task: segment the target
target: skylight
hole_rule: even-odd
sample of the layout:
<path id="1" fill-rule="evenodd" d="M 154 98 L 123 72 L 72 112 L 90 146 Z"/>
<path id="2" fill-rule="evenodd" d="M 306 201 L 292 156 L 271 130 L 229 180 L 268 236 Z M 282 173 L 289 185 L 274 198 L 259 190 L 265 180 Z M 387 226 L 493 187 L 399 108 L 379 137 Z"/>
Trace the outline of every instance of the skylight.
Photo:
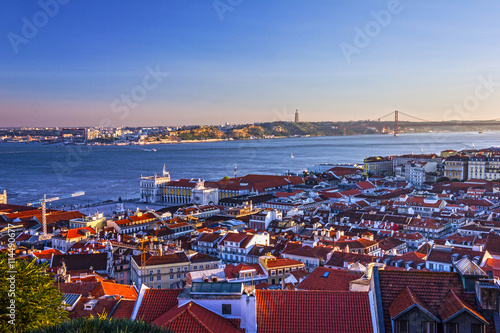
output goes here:
<path id="1" fill-rule="evenodd" d="M 330 272 L 324 272 L 322 276 L 322 277 L 327 278 L 329 276 Z"/>

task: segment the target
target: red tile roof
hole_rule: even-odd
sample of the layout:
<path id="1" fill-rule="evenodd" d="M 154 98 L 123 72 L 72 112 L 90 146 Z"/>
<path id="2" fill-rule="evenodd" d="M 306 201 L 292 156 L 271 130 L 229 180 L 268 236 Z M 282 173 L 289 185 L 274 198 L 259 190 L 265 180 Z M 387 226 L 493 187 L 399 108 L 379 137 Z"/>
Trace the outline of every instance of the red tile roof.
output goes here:
<path id="1" fill-rule="evenodd" d="M 99 298 L 105 296 L 123 296 L 124 299 L 131 300 L 135 300 L 137 297 L 137 293 L 134 287 L 129 285 L 120 284 L 109 282 L 99 281 L 101 282 L 90 282 L 68 283 L 59 283 L 58 285 L 60 290 L 64 293 L 81 294 L 85 297 L 92 297 Z M 92 277 L 94 279 L 96 278 Z"/>
<path id="2" fill-rule="evenodd" d="M 489 323 L 475 310 L 468 304 L 467 304 L 460 299 L 453 290 L 450 290 L 438 309 L 438 312 L 441 317 L 441 319 L 445 322 L 451 319 L 462 312 L 466 311 L 467 312 L 474 316 L 485 324 Z"/>
<path id="3" fill-rule="evenodd" d="M 380 257 L 376 257 L 364 254 L 350 253 L 342 252 L 336 251 L 332 255 L 329 261 L 325 265 L 325 266 L 342 268 L 346 268 L 345 263 L 355 262 L 359 262 L 365 264 L 371 262 L 373 262 Z"/>
<path id="4" fill-rule="evenodd" d="M 373 332 L 368 293 L 364 292 L 341 292 L 319 291 L 283 291 L 257 290 L 257 317 L 258 333 L 291 332 L 313 333 L 322 332 L 331 332 L 356 333 Z"/>
<path id="5" fill-rule="evenodd" d="M 145 292 L 137 314 L 136 318 L 150 323 L 171 309 L 178 306 L 178 302 L 177 298 L 182 290 L 180 289 L 147 289 Z"/>
<path id="6" fill-rule="evenodd" d="M 92 310 L 85 310 L 84 305 L 88 302 L 96 299 L 82 297 L 74 308 L 69 314 L 69 318 L 73 318 L 90 317 L 90 316 L 97 317 L 103 313 L 103 312 L 109 314 L 118 301 L 117 299 L 98 299 L 95 305 Z"/>
<path id="7" fill-rule="evenodd" d="M 45 250 L 44 250 L 36 252 L 33 252 L 33 255 L 37 257 L 39 259 L 51 259 L 52 255 L 62 255 L 62 252 L 58 251 L 60 250 L 52 249 L 53 248 Z"/>
<path id="8" fill-rule="evenodd" d="M 225 236 L 222 241 L 224 242 L 226 241 L 239 243 L 245 239 L 248 235 L 245 233 L 240 233 L 228 232 Z"/>
<path id="9" fill-rule="evenodd" d="M 326 259 L 326 256 L 333 251 L 333 247 L 317 246 L 313 248 L 309 246 L 302 246 L 304 247 L 297 248 L 290 251 L 286 253 L 286 255 L 290 255 L 320 259 Z"/>
<path id="10" fill-rule="evenodd" d="M 492 254 L 496 254 L 499 255 L 500 253 L 500 236 L 495 233 L 489 233 L 487 239 L 485 246 L 485 251 L 487 251 Z"/>
<path id="11" fill-rule="evenodd" d="M 231 263 L 227 265 L 224 270 L 227 279 L 239 278 L 239 275 L 240 271 L 256 271 L 258 275 L 263 275 L 264 273 L 263 269 L 262 268 L 259 264 L 242 264 L 242 263 L 235 266 L 234 267 Z"/>
<path id="12" fill-rule="evenodd" d="M 363 190 L 372 189 L 376 188 L 376 187 L 372 182 L 368 181 L 364 181 L 356 183 L 356 186 Z"/>
<path id="13" fill-rule="evenodd" d="M 202 233 L 200 237 L 198 238 L 197 242 L 202 242 L 213 243 L 217 241 L 222 235 L 219 233 Z"/>
<path id="14" fill-rule="evenodd" d="M 447 263 L 452 263 L 452 254 L 458 254 L 458 258 L 461 258 L 466 255 L 472 258 L 479 257 L 481 261 L 485 252 L 475 251 L 467 248 L 453 247 L 451 249 L 447 248 L 441 249 L 434 246 L 429 253 L 426 259 L 427 261 Z"/>
<path id="15" fill-rule="evenodd" d="M 97 288 L 99 284 L 99 282 L 86 282 L 84 283 L 58 283 L 57 285 L 59 289 L 62 293 L 78 294 L 82 294 L 83 297 L 89 297 L 93 290 Z"/>
<path id="16" fill-rule="evenodd" d="M 161 255 L 152 255 L 146 252 L 146 257 L 145 266 L 163 265 L 184 263 L 188 264 L 190 262 L 188 258 L 184 252 L 178 252 L 176 253 L 167 254 Z M 139 267 L 142 265 L 141 260 L 141 256 L 140 255 L 132 257 Z"/>
<path id="17" fill-rule="evenodd" d="M 390 316 L 394 319 L 414 306 L 418 306 L 421 310 L 425 312 L 430 316 L 436 319 L 435 311 L 427 306 L 407 285 L 394 300 L 391 304 L 389 308 L 389 312 Z"/>
<path id="18" fill-rule="evenodd" d="M 174 307 L 152 322 L 154 324 L 161 327 L 167 327 L 177 333 L 217 333 L 221 332 L 228 333 L 240 333 L 243 331 L 238 328 L 229 320 L 191 301 L 178 308 Z"/>
<path id="19" fill-rule="evenodd" d="M 340 192 L 340 194 L 347 196 L 354 196 L 362 194 L 362 192 L 360 190 L 356 189 L 350 189 L 352 190 L 348 190 Z"/>
<path id="20" fill-rule="evenodd" d="M 499 276 L 500 278 L 500 259 L 488 258 L 485 263 L 485 264 L 482 268 L 485 272 L 492 271 L 493 275 L 498 278 Z"/>
<path id="21" fill-rule="evenodd" d="M 95 230 L 89 227 L 81 227 L 83 228 L 70 229 L 66 232 L 63 233 L 58 236 L 60 236 L 67 239 L 78 238 L 80 238 L 84 236 L 88 233 L 93 234 L 95 234 Z"/>
<path id="22" fill-rule="evenodd" d="M 357 273 L 344 270 L 335 269 L 323 267 L 318 267 L 312 272 L 298 285 L 297 285 L 296 289 L 301 290 L 317 290 L 340 291 L 349 291 L 349 282 L 358 279 L 362 277 L 362 274 Z"/>
<path id="23" fill-rule="evenodd" d="M 462 300 L 474 307 L 476 307 L 475 293 L 465 292 L 460 275 L 457 273 L 433 272 L 428 272 L 417 270 L 378 270 L 379 280 L 378 287 L 380 290 L 386 332 L 392 332 L 391 319 L 389 310 L 392 304 L 405 288 L 409 287 L 414 295 L 416 295 L 424 305 L 425 303 L 435 314 L 451 288 Z"/>
<path id="24" fill-rule="evenodd" d="M 113 318 L 119 318 L 130 319 L 132 314 L 135 303 L 135 301 L 133 300 L 128 300 L 122 299 L 118 304 L 112 315 Z"/>
<path id="25" fill-rule="evenodd" d="M 100 282 L 101 289 L 97 292 L 95 289 L 92 293 L 94 296 L 99 297 L 106 295 L 111 296 L 117 295 L 122 297 L 128 300 L 136 300 L 137 296 L 137 292 L 135 288 L 130 285 L 120 284 L 108 282 Z"/>
<path id="26" fill-rule="evenodd" d="M 295 265 L 300 265 L 304 266 L 304 264 L 300 261 L 291 259 L 283 258 L 277 258 L 274 260 L 270 260 L 266 262 L 267 267 L 270 269 L 274 269 L 280 267 L 290 266 Z"/>

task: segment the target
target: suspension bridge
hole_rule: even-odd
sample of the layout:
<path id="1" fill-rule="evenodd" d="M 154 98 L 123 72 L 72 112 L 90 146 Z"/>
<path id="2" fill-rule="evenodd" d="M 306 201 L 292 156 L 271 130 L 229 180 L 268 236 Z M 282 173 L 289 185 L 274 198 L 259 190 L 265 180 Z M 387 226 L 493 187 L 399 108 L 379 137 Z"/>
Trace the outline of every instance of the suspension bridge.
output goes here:
<path id="1" fill-rule="evenodd" d="M 458 126 L 500 126 L 500 118 L 493 119 L 489 120 L 465 120 L 461 121 L 459 120 L 441 121 L 429 120 L 407 114 L 397 110 L 389 113 L 374 120 L 370 120 L 373 122 L 378 122 L 384 124 L 387 122 L 382 122 L 383 119 L 394 118 L 394 136 L 398 136 L 400 132 L 400 121 L 402 122 L 400 115 L 410 119 L 411 121 L 405 119 L 404 122 L 406 125 L 417 124 L 417 123 L 428 127 Z"/>

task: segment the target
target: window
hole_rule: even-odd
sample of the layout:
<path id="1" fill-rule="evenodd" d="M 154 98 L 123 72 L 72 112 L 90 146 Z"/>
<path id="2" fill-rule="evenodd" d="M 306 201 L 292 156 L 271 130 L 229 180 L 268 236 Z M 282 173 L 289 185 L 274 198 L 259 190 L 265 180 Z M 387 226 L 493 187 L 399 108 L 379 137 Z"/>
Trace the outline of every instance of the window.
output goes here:
<path id="1" fill-rule="evenodd" d="M 447 323 L 445 327 L 446 327 L 445 333 L 458 333 L 458 324 L 454 323 Z"/>
<path id="2" fill-rule="evenodd" d="M 170 274 L 170 278 L 171 280 L 174 279 L 174 274 Z"/>
<path id="3" fill-rule="evenodd" d="M 161 275 L 158 275 L 157 277 L 157 281 L 161 281 Z"/>
<path id="4" fill-rule="evenodd" d="M 210 265 L 209 264 L 205 266 L 208 270 L 210 267 Z"/>
<path id="5" fill-rule="evenodd" d="M 274 270 L 272 270 L 271 273 L 272 276 L 275 276 L 276 275 L 276 271 Z"/>
<path id="6" fill-rule="evenodd" d="M 194 265 L 193 268 L 195 270 L 197 270 L 197 265 Z"/>
<path id="7" fill-rule="evenodd" d="M 485 333 L 485 329 L 484 325 L 476 324 L 472 324 L 471 327 L 471 333 Z"/>
<path id="8" fill-rule="evenodd" d="M 159 269 L 157 269 L 157 274 L 160 274 L 161 272 L 161 270 Z"/>
<path id="9" fill-rule="evenodd" d="M 181 278 L 181 274 L 177 274 L 177 278 L 180 279 Z"/>
<path id="10" fill-rule="evenodd" d="M 151 276 L 153 274 L 153 270 L 150 270 L 149 273 Z"/>
<path id="11" fill-rule="evenodd" d="M 435 333 L 435 323 L 433 322 L 422 322 L 422 333 Z"/>
<path id="12" fill-rule="evenodd" d="M 181 268 L 179 267 L 177 267 L 177 271 L 180 272 L 181 270 Z"/>
<path id="13" fill-rule="evenodd" d="M 281 268 L 278 272 L 279 275 L 282 275 L 283 274 L 283 270 Z"/>
<path id="14" fill-rule="evenodd" d="M 161 285 L 158 285 L 157 288 L 160 289 L 161 289 Z"/>
<path id="15" fill-rule="evenodd" d="M 231 315 L 231 304 L 222 304 L 222 315 Z"/>
<path id="16" fill-rule="evenodd" d="M 150 282 L 154 281 L 154 277 L 152 276 L 149 278 Z"/>
<path id="17" fill-rule="evenodd" d="M 396 321 L 395 324 L 396 328 L 395 332 L 398 333 L 409 333 L 409 322 L 405 320 L 401 320 L 403 321 Z"/>
<path id="18" fill-rule="evenodd" d="M 170 268 L 170 271 L 171 273 L 174 272 L 173 268 Z"/>

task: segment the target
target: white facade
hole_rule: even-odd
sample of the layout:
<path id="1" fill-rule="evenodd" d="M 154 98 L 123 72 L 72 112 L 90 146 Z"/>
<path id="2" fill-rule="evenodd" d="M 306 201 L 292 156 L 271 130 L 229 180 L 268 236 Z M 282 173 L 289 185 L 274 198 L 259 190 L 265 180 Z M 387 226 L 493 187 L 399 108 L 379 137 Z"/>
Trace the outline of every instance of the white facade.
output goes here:
<path id="1" fill-rule="evenodd" d="M 199 180 L 196 185 L 192 192 L 192 203 L 197 205 L 201 205 L 218 204 L 219 193 L 217 188 L 206 188 L 203 181 Z"/>
<path id="2" fill-rule="evenodd" d="M 161 188 L 165 186 L 170 180 L 170 174 L 166 171 L 164 166 L 162 177 L 156 175 L 152 176 L 145 177 L 141 176 L 140 187 L 140 198 L 142 202 L 148 202 L 152 203 L 157 202 L 162 202 L 162 195 Z"/>

